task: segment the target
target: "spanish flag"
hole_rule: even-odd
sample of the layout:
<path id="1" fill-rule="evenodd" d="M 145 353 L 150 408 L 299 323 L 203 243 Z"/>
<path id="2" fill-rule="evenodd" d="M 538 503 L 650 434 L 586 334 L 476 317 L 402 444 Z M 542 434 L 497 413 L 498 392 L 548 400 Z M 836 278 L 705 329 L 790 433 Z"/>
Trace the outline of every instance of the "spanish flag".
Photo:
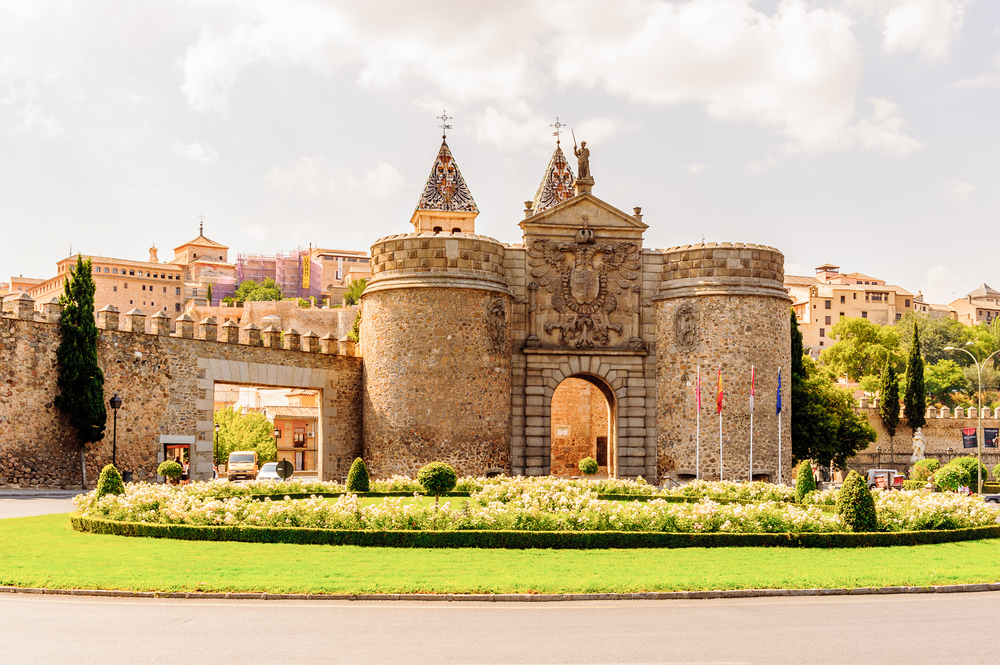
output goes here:
<path id="1" fill-rule="evenodd" d="M 718 372 L 718 379 L 717 402 L 717 411 L 720 415 L 722 413 L 723 405 L 723 391 L 721 371 L 721 366 Z"/>

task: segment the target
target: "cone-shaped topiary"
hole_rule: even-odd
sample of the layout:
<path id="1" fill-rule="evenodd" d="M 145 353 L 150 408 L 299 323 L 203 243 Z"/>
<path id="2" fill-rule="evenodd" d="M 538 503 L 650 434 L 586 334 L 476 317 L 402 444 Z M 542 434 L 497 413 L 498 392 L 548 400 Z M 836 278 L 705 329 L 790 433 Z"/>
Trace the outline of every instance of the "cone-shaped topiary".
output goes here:
<path id="1" fill-rule="evenodd" d="M 807 494 L 816 490 L 816 485 L 810 460 L 803 460 L 799 466 L 796 482 L 796 501 L 801 503 L 804 498 Z"/>
<path id="2" fill-rule="evenodd" d="M 175 479 L 179 478 L 183 472 L 183 466 L 174 460 L 166 460 L 159 465 L 157 469 L 157 474 L 168 478 Z"/>
<path id="3" fill-rule="evenodd" d="M 590 457 L 586 457 L 581 459 L 578 466 L 581 473 L 589 476 L 596 474 L 599 470 L 599 466 L 596 460 Z"/>
<path id="4" fill-rule="evenodd" d="M 370 477 L 366 466 L 362 458 L 358 457 L 353 462 L 348 475 L 347 484 L 347 491 L 356 493 L 359 492 L 370 492 Z"/>
<path id="5" fill-rule="evenodd" d="M 120 495 L 125 494 L 124 484 L 121 475 L 113 465 L 109 464 L 103 468 L 98 481 L 96 489 L 96 497 L 100 498 L 106 495 L 111 494 Z"/>
<path id="6" fill-rule="evenodd" d="M 457 480 L 457 474 L 451 466 L 442 462 L 432 462 L 419 470 L 417 476 L 417 480 L 429 493 L 434 495 L 437 501 L 441 495 L 447 494 L 455 487 Z"/>
<path id="7" fill-rule="evenodd" d="M 874 500 L 864 478 L 855 471 L 851 471 L 845 480 L 837 499 L 837 512 L 842 518 L 846 527 L 854 532 L 872 532 L 877 530 L 877 520 Z"/>

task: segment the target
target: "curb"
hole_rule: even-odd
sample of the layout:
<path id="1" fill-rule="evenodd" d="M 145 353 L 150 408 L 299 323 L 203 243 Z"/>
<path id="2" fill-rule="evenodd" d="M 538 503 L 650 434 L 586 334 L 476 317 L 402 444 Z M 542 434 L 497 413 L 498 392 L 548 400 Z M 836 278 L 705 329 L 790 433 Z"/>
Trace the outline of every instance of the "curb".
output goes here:
<path id="1" fill-rule="evenodd" d="M 837 596 L 944 593 L 963 593 L 1000 591 L 1000 583 L 979 583 L 922 587 L 911 586 L 816 589 L 765 589 L 581 594 L 576 593 L 556 594 L 430 594 L 424 593 L 404 594 L 287 594 L 234 592 L 222 593 L 200 592 L 145 592 L 91 589 L 52 589 L 8 586 L 0 586 L 0 593 L 48 595 L 95 596 L 126 598 L 202 599 L 219 600 L 380 601 L 512 602 L 620 601 L 625 600 L 686 600 L 807 596 Z"/>

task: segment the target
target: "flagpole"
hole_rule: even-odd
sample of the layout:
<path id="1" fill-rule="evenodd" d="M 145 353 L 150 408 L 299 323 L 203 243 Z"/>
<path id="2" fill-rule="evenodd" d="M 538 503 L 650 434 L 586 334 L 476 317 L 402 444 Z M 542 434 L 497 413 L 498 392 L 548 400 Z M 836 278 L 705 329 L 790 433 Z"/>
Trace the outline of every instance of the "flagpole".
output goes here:
<path id="1" fill-rule="evenodd" d="M 754 367 L 752 364 L 751 369 L 751 385 L 750 408 L 750 459 L 749 482 L 753 483 L 753 432 L 754 410 Z"/>
<path id="2" fill-rule="evenodd" d="M 697 372 L 696 395 L 696 479 L 700 481 L 700 417 L 701 399 L 700 376 L 700 365 L 697 365 Z"/>
<path id="3" fill-rule="evenodd" d="M 717 404 L 719 419 L 719 431 L 720 453 L 719 459 L 720 463 L 720 481 L 722 481 L 724 477 L 723 452 L 723 437 L 722 414 L 722 403 L 721 368 L 720 366 L 718 377 L 718 383 Z"/>
<path id="4" fill-rule="evenodd" d="M 778 417 L 778 485 L 782 484 L 782 447 L 781 443 L 782 435 L 781 404 L 781 369 L 779 366 L 778 377 L 777 415 Z"/>

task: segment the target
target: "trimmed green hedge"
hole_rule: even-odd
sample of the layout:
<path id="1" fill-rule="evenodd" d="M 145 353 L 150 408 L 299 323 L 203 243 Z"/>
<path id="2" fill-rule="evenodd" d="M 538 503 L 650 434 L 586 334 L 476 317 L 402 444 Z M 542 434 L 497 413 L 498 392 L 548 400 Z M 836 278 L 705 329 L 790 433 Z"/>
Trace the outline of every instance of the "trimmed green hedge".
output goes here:
<path id="1" fill-rule="evenodd" d="M 491 531 L 377 531 L 241 526 L 203 526 L 122 522 L 85 517 L 73 512 L 70 517 L 74 530 L 97 534 L 189 540 L 322 545 L 346 545 L 378 547 L 521 549 L 613 549 L 711 547 L 781 547 L 826 548 L 909 546 L 971 540 L 1000 538 L 1000 525 L 943 531 L 847 533 L 753 534 L 712 533 L 702 534 L 647 532 Z"/>

